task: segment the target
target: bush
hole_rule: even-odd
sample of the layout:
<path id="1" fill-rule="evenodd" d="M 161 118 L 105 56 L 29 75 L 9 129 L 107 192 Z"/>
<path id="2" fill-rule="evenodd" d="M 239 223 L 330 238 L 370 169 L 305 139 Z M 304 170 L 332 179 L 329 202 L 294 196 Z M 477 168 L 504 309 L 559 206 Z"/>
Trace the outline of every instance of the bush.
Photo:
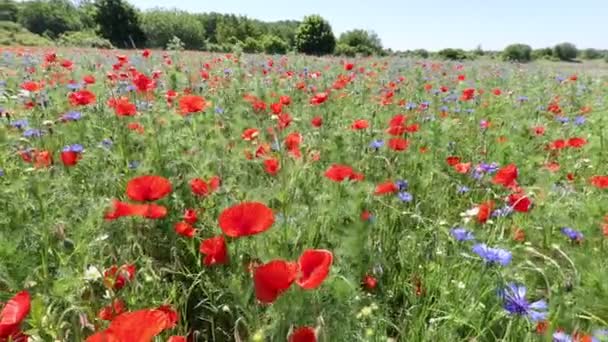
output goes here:
<path id="1" fill-rule="evenodd" d="M 146 36 L 148 45 L 157 48 L 162 48 L 166 46 L 173 37 L 179 37 L 183 43 L 185 49 L 194 50 L 204 50 L 206 42 L 204 29 L 197 18 L 190 13 L 179 11 L 154 10 L 146 12 L 142 15 L 142 28 Z"/>
<path id="2" fill-rule="evenodd" d="M 380 39 L 376 33 L 364 30 L 358 29 L 348 31 L 340 35 L 338 42 L 338 44 L 342 45 L 346 45 L 354 48 L 356 52 L 367 56 L 373 54 L 378 54 L 382 53 L 383 49 Z"/>
<path id="3" fill-rule="evenodd" d="M 412 55 L 421 58 L 425 58 L 423 59 L 429 58 L 429 54 L 430 55 L 428 51 L 424 49 L 418 49 L 411 52 Z"/>
<path id="4" fill-rule="evenodd" d="M 27 30 L 20 25 L 16 23 L 8 21 L 0 21 L 0 45 L 6 46 L 7 45 L 30 46 L 49 46 L 53 44 L 51 41 L 41 36 L 32 33 Z"/>
<path id="5" fill-rule="evenodd" d="M 242 41 L 242 48 L 243 52 L 248 53 L 258 53 L 262 51 L 263 51 L 263 46 L 261 42 L 256 39 L 252 37 L 247 37 L 243 43 Z"/>
<path id="6" fill-rule="evenodd" d="M 553 55 L 553 49 L 549 47 L 545 48 L 544 48 L 533 50 L 531 55 L 532 59 L 546 59 L 551 60 L 555 59 Z"/>
<path id="7" fill-rule="evenodd" d="M 598 50 L 591 48 L 589 48 L 582 51 L 581 58 L 589 60 L 598 59 L 602 58 L 603 54 Z"/>
<path id="8" fill-rule="evenodd" d="M 288 44 L 283 40 L 279 37 L 274 35 L 266 35 L 262 37 L 262 44 L 264 52 L 268 54 L 285 54 L 288 49 Z"/>
<path id="9" fill-rule="evenodd" d="M 130 48 L 143 46 L 146 40 L 145 35 L 141 28 L 138 14 L 134 8 L 128 3 L 122 0 L 98 0 L 94 3 L 96 8 L 94 18 L 99 30 L 99 34 L 110 41 L 114 46 Z"/>
<path id="10" fill-rule="evenodd" d="M 556 45 L 553 50 L 554 50 L 554 55 L 558 58 L 563 61 L 569 61 L 574 59 L 577 57 L 578 51 L 575 45 L 571 43 L 562 43 L 557 45 Z"/>
<path id="11" fill-rule="evenodd" d="M 336 44 L 336 40 L 331 28 L 330 24 L 319 15 L 313 15 L 304 18 L 303 22 L 301 23 L 296 32 L 295 42 L 297 51 L 301 53 L 319 55 L 330 54 L 334 52 Z"/>
<path id="12" fill-rule="evenodd" d="M 67 32 L 61 35 L 57 41 L 58 44 L 64 46 L 78 47 L 89 48 L 93 48 L 112 49 L 113 46 L 109 40 L 102 38 L 98 36 L 92 31 L 80 31 L 78 32 Z"/>
<path id="13" fill-rule="evenodd" d="M 54 39 L 65 32 L 72 31 L 78 31 L 82 28 L 82 24 L 80 20 L 80 15 L 76 7 L 69 0 L 51 0 L 49 1 L 37 0 L 23 3 L 20 11 L 18 20 L 21 25 L 31 32 L 40 35 L 46 35 Z"/>
<path id="14" fill-rule="evenodd" d="M 450 60 L 463 60 L 469 58 L 469 57 L 465 51 L 461 49 L 457 49 L 447 48 L 448 49 L 439 50 L 438 55 L 442 58 Z"/>
<path id="15" fill-rule="evenodd" d="M 532 57 L 532 49 L 529 45 L 523 44 L 511 44 L 504 49 L 502 56 L 504 60 L 522 62 L 529 62 Z"/>
<path id="16" fill-rule="evenodd" d="M 354 57 L 355 57 L 357 52 L 355 48 L 355 47 L 350 46 L 345 44 L 337 44 L 335 51 L 335 54 L 339 56 Z"/>

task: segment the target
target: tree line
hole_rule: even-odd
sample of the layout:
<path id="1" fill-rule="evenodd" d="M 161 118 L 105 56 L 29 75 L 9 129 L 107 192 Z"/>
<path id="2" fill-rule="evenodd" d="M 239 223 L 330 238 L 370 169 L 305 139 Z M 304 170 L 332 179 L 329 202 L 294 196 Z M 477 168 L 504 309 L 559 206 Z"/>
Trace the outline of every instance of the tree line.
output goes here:
<path id="1" fill-rule="evenodd" d="M 16 28 L 5 24 L 19 25 L 35 34 L 52 40 L 61 45 L 108 48 L 146 48 L 199 50 L 215 52 L 231 52 L 238 48 L 247 53 L 283 54 L 291 51 L 315 55 L 334 54 L 344 56 L 395 55 L 456 60 L 474 59 L 481 56 L 519 62 L 526 62 L 536 59 L 561 60 L 568 61 L 578 58 L 587 59 L 608 59 L 608 51 L 593 49 L 578 50 L 574 44 L 564 43 L 551 47 L 534 50 L 527 44 L 511 44 L 502 51 L 485 51 L 480 47 L 472 51 L 448 48 L 432 53 L 422 49 L 396 52 L 383 48 L 380 37 L 374 32 L 355 28 L 336 37 L 329 22 L 318 15 L 306 16 L 302 21 L 288 20 L 268 22 L 232 14 L 210 13 L 193 13 L 172 9 L 157 8 L 152 10 L 140 11 L 125 0 L 32 0 L 21 2 L 10 0 L 0 0 L 0 25 L 0 31 L 4 27 Z"/>

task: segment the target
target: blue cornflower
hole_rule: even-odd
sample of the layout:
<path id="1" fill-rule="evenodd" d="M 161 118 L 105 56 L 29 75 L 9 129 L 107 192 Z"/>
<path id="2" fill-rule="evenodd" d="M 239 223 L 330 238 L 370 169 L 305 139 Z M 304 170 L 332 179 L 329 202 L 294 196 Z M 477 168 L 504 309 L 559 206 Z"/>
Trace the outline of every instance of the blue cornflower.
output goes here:
<path id="1" fill-rule="evenodd" d="M 433 95 L 437 95 L 440 94 L 440 90 L 438 89 L 433 89 L 432 92 Z"/>
<path id="2" fill-rule="evenodd" d="M 16 120 L 11 123 L 11 126 L 18 129 L 23 129 L 29 126 L 29 123 L 27 119 L 19 119 L 21 120 Z"/>
<path id="3" fill-rule="evenodd" d="M 112 146 L 113 145 L 113 141 L 111 139 L 107 138 L 102 140 L 101 145 L 102 147 L 109 150 Z"/>
<path id="4" fill-rule="evenodd" d="M 448 106 L 442 106 L 439 108 L 440 112 L 448 112 L 449 110 Z"/>
<path id="5" fill-rule="evenodd" d="M 417 105 L 415 103 L 409 102 L 405 105 L 405 109 L 410 110 L 416 109 L 417 107 Z"/>
<path id="6" fill-rule="evenodd" d="M 507 287 L 500 292 L 500 294 L 504 301 L 504 307 L 510 314 L 515 315 L 525 316 L 534 322 L 546 319 L 548 306 L 545 300 L 541 300 L 531 303 L 526 298 L 526 294 L 527 290 L 525 286 L 512 283 L 509 283 Z"/>
<path id="7" fill-rule="evenodd" d="M 482 258 L 489 264 L 500 264 L 504 266 L 508 265 L 511 262 L 512 256 L 511 252 L 503 249 L 489 247 L 485 244 L 477 244 L 472 247 L 473 252 L 478 255 Z"/>
<path id="8" fill-rule="evenodd" d="M 556 79 L 556 81 L 560 83 L 564 81 L 566 79 L 562 76 L 558 76 L 554 79 Z"/>
<path id="9" fill-rule="evenodd" d="M 505 217 L 509 215 L 513 212 L 513 208 L 510 206 L 505 206 L 505 207 L 494 210 L 491 215 L 493 217 Z"/>
<path id="10" fill-rule="evenodd" d="M 469 109 L 467 109 L 466 112 L 470 114 L 475 112 L 475 110 L 471 108 Z"/>
<path id="11" fill-rule="evenodd" d="M 459 185 L 457 189 L 457 193 L 459 194 L 463 194 L 468 192 L 470 191 L 470 187 L 469 189 L 468 187 L 463 185 Z"/>
<path id="12" fill-rule="evenodd" d="M 223 114 L 224 113 L 224 109 L 220 107 L 216 107 L 215 109 L 215 113 L 219 114 Z"/>
<path id="13" fill-rule="evenodd" d="M 125 89 L 128 93 L 129 92 L 135 91 L 136 87 L 133 85 L 127 85 Z"/>
<path id="14" fill-rule="evenodd" d="M 225 68 L 227 69 L 224 69 L 224 74 L 226 75 L 230 75 L 232 72 L 233 71 L 229 68 Z"/>
<path id="15" fill-rule="evenodd" d="M 455 113 L 460 113 L 461 111 L 461 109 L 459 108 L 454 108 L 453 111 Z"/>
<path id="16" fill-rule="evenodd" d="M 567 117 L 563 116 L 556 116 L 555 119 L 558 122 L 564 124 L 566 124 L 571 120 Z"/>
<path id="17" fill-rule="evenodd" d="M 395 183 L 395 184 L 400 192 L 401 191 L 407 190 L 407 189 L 409 186 L 409 182 L 406 180 L 397 180 Z"/>
<path id="18" fill-rule="evenodd" d="M 520 96 L 516 99 L 520 102 L 524 102 L 529 100 L 530 99 L 526 96 Z"/>
<path id="19" fill-rule="evenodd" d="M 61 118 L 64 121 L 77 121 L 81 119 L 82 118 L 82 114 L 80 112 L 72 111 L 63 115 Z"/>
<path id="20" fill-rule="evenodd" d="M 560 332 L 555 332 L 552 337 L 553 337 L 552 341 L 555 342 L 572 342 L 572 340 L 571 336 L 562 331 L 558 331 Z"/>
<path id="21" fill-rule="evenodd" d="M 69 83 L 67 86 L 68 89 L 73 90 L 79 90 L 81 87 L 81 85 L 77 83 Z"/>
<path id="22" fill-rule="evenodd" d="M 475 239 L 474 234 L 470 231 L 466 230 L 465 228 L 459 227 L 455 227 L 450 230 L 451 235 L 458 241 L 468 241 L 473 240 Z"/>
<path id="23" fill-rule="evenodd" d="M 0 169 L 0 177 L 2 177 L 6 174 L 5 173 L 3 169 Z"/>
<path id="24" fill-rule="evenodd" d="M 128 164 L 128 168 L 132 170 L 138 168 L 140 164 L 140 163 L 141 162 L 133 160 L 135 161 L 130 161 Z"/>
<path id="25" fill-rule="evenodd" d="M 500 166 L 496 163 L 494 162 L 490 163 L 491 164 L 483 163 L 479 164 L 477 168 L 483 172 L 488 173 L 493 173 L 497 171 L 499 167 Z"/>
<path id="26" fill-rule="evenodd" d="M 371 142 L 369 146 L 370 146 L 370 148 L 377 150 L 381 148 L 384 144 L 384 141 L 382 140 L 375 140 Z"/>
<path id="27" fill-rule="evenodd" d="M 574 241 L 579 241 L 583 240 L 584 236 L 582 233 L 571 228 L 567 227 L 563 227 L 561 230 L 561 232 L 569 238 Z"/>
<path id="28" fill-rule="evenodd" d="M 583 116 L 577 116 L 574 120 L 574 124 L 578 126 L 582 125 L 586 122 L 586 118 Z"/>
<path id="29" fill-rule="evenodd" d="M 74 145 L 69 145 L 63 148 L 63 152 L 72 152 L 81 153 L 84 151 L 84 147 L 82 145 L 78 144 L 72 144 Z"/>
<path id="30" fill-rule="evenodd" d="M 27 130 L 23 132 L 23 136 L 27 138 L 34 137 L 39 137 L 42 135 L 42 131 L 38 129 L 27 129 Z"/>
<path id="31" fill-rule="evenodd" d="M 413 196 L 410 193 L 406 192 L 399 192 L 398 195 L 399 199 L 404 202 L 408 203 L 412 201 L 413 200 Z"/>

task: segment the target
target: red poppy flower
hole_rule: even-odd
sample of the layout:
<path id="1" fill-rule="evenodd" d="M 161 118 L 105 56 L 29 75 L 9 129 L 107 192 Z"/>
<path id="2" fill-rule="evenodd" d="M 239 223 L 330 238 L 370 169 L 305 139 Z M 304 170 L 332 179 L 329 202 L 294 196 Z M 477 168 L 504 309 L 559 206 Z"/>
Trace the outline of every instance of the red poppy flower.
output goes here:
<path id="1" fill-rule="evenodd" d="M 349 71 L 353 69 L 354 68 L 354 64 L 352 63 L 345 63 L 344 65 L 344 69 L 347 71 Z"/>
<path id="2" fill-rule="evenodd" d="M 471 167 L 471 163 L 462 163 L 460 162 L 456 164 L 453 167 L 456 172 L 461 174 L 465 174 L 469 172 Z"/>
<path id="3" fill-rule="evenodd" d="M 281 108 L 283 107 L 282 103 L 278 102 L 280 103 L 272 103 L 270 106 L 272 112 L 277 115 L 281 113 L 282 113 L 283 109 Z"/>
<path id="4" fill-rule="evenodd" d="M 174 229 L 177 234 L 187 238 L 193 238 L 196 233 L 196 229 L 189 223 L 184 221 L 180 221 L 174 225 Z"/>
<path id="5" fill-rule="evenodd" d="M 363 277 L 362 284 L 365 290 L 369 291 L 373 291 L 377 286 L 377 280 L 374 276 L 367 274 Z"/>
<path id="6" fill-rule="evenodd" d="M 114 110 L 116 115 L 119 116 L 132 116 L 137 114 L 137 109 L 135 104 L 129 102 L 129 100 L 125 98 L 121 98 L 121 99 L 116 100 L 114 104 Z"/>
<path id="7" fill-rule="evenodd" d="M 569 139 L 568 138 L 567 144 L 569 147 L 576 148 L 580 148 L 587 144 L 587 142 L 584 138 L 574 137 Z"/>
<path id="8" fill-rule="evenodd" d="M 404 126 L 397 125 L 395 126 L 390 126 L 386 131 L 387 134 L 394 136 L 399 136 L 404 134 L 407 130 L 408 129 Z"/>
<path id="9" fill-rule="evenodd" d="M 289 113 L 282 113 L 277 116 L 278 122 L 278 127 L 281 131 L 282 130 L 288 127 L 291 123 L 293 119 Z"/>
<path id="10" fill-rule="evenodd" d="M 273 224 L 275 219 L 272 210 L 262 203 L 256 202 L 244 202 L 223 210 L 218 219 L 220 227 L 225 234 L 230 237 L 242 237 L 261 233 L 269 229 Z"/>
<path id="11" fill-rule="evenodd" d="M 304 289 L 314 289 L 320 286 L 322 282 L 326 279 L 333 261 L 333 255 L 330 251 L 324 250 L 305 250 L 298 260 L 300 276 L 296 281 L 298 285 Z"/>
<path id="12" fill-rule="evenodd" d="M 20 88 L 31 92 L 35 92 L 39 91 L 42 87 L 42 84 L 38 82 L 32 81 L 26 81 L 21 84 Z"/>
<path id="13" fill-rule="evenodd" d="M 496 88 L 492 90 L 492 93 L 497 96 L 499 96 L 503 93 L 502 92 L 499 88 Z"/>
<path id="14" fill-rule="evenodd" d="M 525 232 L 523 229 L 519 228 L 514 228 L 513 233 L 513 240 L 519 242 L 524 242 L 525 240 Z"/>
<path id="15" fill-rule="evenodd" d="M 135 201 L 153 201 L 161 199 L 168 195 L 172 190 L 171 182 L 167 179 L 163 177 L 154 175 L 145 175 L 147 176 L 142 176 L 131 179 L 127 184 L 126 193 L 129 198 Z"/>
<path id="16" fill-rule="evenodd" d="M 145 309 L 121 314 L 114 319 L 106 330 L 99 332 L 87 338 L 86 342 L 119 342 L 123 341 L 142 342 L 150 342 L 164 330 L 172 328 L 175 324 L 175 312 L 168 312 L 159 308 L 160 309 Z"/>
<path id="17" fill-rule="evenodd" d="M 83 78 L 84 83 L 89 84 L 95 84 L 96 80 L 94 76 L 92 75 L 85 75 Z"/>
<path id="18" fill-rule="evenodd" d="M 545 128 L 542 126 L 535 126 L 537 127 L 533 127 L 533 129 L 534 135 L 539 136 L 541 136 L 545 134 Z"/>
<path id="19" fill-rule="evenodd" d="M 592 176 L 590 180 L 591 184 L 598 188 L 603 189 L 608 188 L 608 176 Z"/>
<path id="20" fill-rule="evenodd" d="M 61 66 L 67 69 L 71 69 L 73 66 L 73 62 L 71 60 L 65 59 L 61 61 Z"/>
<path id="21" fill-rule="evenodd" d="M 284 292 L 290 287 L 297 277 L 297 269 L 298 267 L 296 263 L 289 262 L 282 260 L 274 260 L 255 268 L 253 278 L 256 297 L 261 303 L 272 303 Z"/>
<path id="22" fill-rule="evenodd" d="M 391 181 L 387 181 L 376 186 L 374 193 L 374 195 L 378 195 L 395 194 L 399 189 L 395 182 Z"/>
<path id="23" fill-rule="evenodd" d="M 69 94 L 68 98 L 71 105 L 74 106 L 83 106 L 95 103 L 96 99 L 96 98 L 95 94 L 90 91 L 86 89 L 76 91 Z"/>
<path id="24" fill-rule="evenodd" d="M 311 121 L 311 125 L 314 127 L 318 128 L 322 126 L 323 122 L 323 121 L 322 117 L 318 116 L 315 116 Z"/>
<path id="25" fill-rule="evenodd" d="M 115 290 L 121 290 L 125 285 L 133 280 L 135 276 L 136 270 L 136 266 L 131 264 L 127 264 L 119 267 L 115 265 L 104 271 L 104 283 L 106 287 L 111 288 Z"/>
<path id="26" fill-rule="evenodd" d="M 207 183 L 203 179 L 197 178 L 190 180 L 190 187 L 193 193 L 198 196 L 206 196 L 210 194 L 218 189 L 220 185 L 220 180 L 218 176 L 213 176 Z"/>
<path id="27" fill-rule="evenodd" d="M 18 293 L 9 300 L 4 306 L 0 312 L 0 340 L 3 341 L 7 340 L 12 337 L 20 334 L 20 326 L 22 322 L 29 313 L 31 300 L 29 292 L 24 290 Z M 15 341 L 14 337 L 12 340 Z"/>
<path id="28" fill-rule="evenodd" d="M 333 181 L 337 182 L 341 182 L 347 179 L 352 180 L 363 180 L 364 176 L 361 174 L 357 173 L 349 166 L 338 164 L 333 164 L 327 169 L 325 173 L 325 177 Z"/>
<path id="29" fill-rule="evenodd" d="M 198 218 L 197 215 L 197 211 L 193 209 L 186 209 L 186 210 L 183 217 L 184 221 L 190 224 L 194 224 L 196 223 Z"/>
<path id="30" fill-rule="evenodd" d="M 289 96 L 283 95 L 285 96 L 280 96 L 280 103 L 287 106 L 291 104 L 291 97 Z"/>
<path id="31" fill-rule="evenodd" d="M 518 193 L 514 193 L 509 196 L 508 200 L 509 204 L 515 211 L 522 212 L 528 212 L 531 208 L 532 203 L 530 199 L 524 194 Z"/>
<path id="32" fill-rule="evenodd" d="M 113 320 L 117 316 L 125 312 L 126 311 L 126 307 L 125 303 L 121 299 L 117 298 L 110 304 L 102 308 L 97 315 L 98 318 L 102 320 L 109 321 Z"/>
<path id="33" fill-rule="evenodd" d="M 359 119 L 359 120 L 354 121 L 352 125 L 351 124 L 351 129 L 356 130 L 361 130 L 365 129 L 369 127 L 369 123 L 367 120 L 363 119 Z"/>
<path id="34" fill-rule="evenodd" d="M 142 55 L 144 58 L 148 58 L 150 56 L 151 52 L 149 49 L 145 49 L 142 53 Z"/>
<path id="35" fill-rule="evenodd" d="M 203 262 L 205 266 L 212 266 L 218 264 L 224 264 L 228 263 L 228 256 L 226 243 L 224 237 L 221 235 L 215 237 L 206 239 L 202 241 L 199 247 L 200 253 L 205 255 Z"/>
<path id="36" fill-rule="evenodd" d="M 549 149 L 552 150 L 559 150 L 564 148 L 567 147 L 567 143 L 566 141 L 562 139 L 559 139 L 554 141 L 549 145 Z"/>
<path id="37" fill-rule="evenodd" d="M 446 158 L 446 162 L 449 166 L 453 166 L 459 163 L 460 163 L 461 159 L 459 157 L 455 156 L 450 156 Z"/>
<path id="38" fill-rule="evenodd" d="M 318 105 L 324 103 L 328 98 L 329 94 L 326 92 L 321 92 L 323 93 L 318 93 L 314 95 L 312 99 L 310 100 L 310 104 L 314 105 Z"/>
<path id="39" fill-rule="evenodd" d="M 462 91 L 461 100 L 466 101 L 472 100 L 475 96 L 475 89 L 473 88 L 467 88 Z"/>
<path id="40" fill-rule="evenodd" d="M 492 211 L 494 207 L 494 202 L 492 201 L 488 201 L 478 205 L 478 212 L 476 216 L 477 221 L 482 224 L 486 222 L 489 218 Z"/>
<path id="41" fill-rule="evenodd" d="M 156 86 L 156 85 L 154 80 L 149 78 L 145 75 L 141 73 L 138 73 L 133 80 L 133 83 L 136 87 L 139 92 L 146 92 L 154 90 Z"/>
<path id="42" fill-rule="evenodd" d="M 389 139 L 388 144 L 389 148 L 395 151 L 403 151 L 407 149 L 409 145 L 409 141 L 407 139 L 399 138 L 393 138 Z"/>
<path id="43" fill-rule="evenodd" d="M 278 160 L 274 158 L 270 158 L 265 160 L 264 161 L 265 172 L 273 176 L 277 174 L 280 169 L 280 165 L 279 160 Z"/>
<path id="44" fill-rule="evenodd" d="M 244 130 L 241 136 L 244 141 L 250 141 L 254 140 L 258 137 L 259 133 L 259 130 L 254 128 L 248 128 Z"/>
<path id="45" fill-rule="evenodd" d="M 169 342 L 187 342 L 187 338 L 183 336 L 172 336 L 166 341 Z"/>
<path id="46" fill-rule="evenodd" d="M 505 187 L 511 186 L 518 176 L 518 170 L 515 164 L 510 164 L 500 169 L 499 169 L 493 178 L 492 182 L 493 184 L 502 185 Z"/>
<path id="47" fill-rule="evenodd" d="M 289 337 L 288 342 L 317 342 L 315 331 L 312 327 L 305 326 L 296 329 L 291 333 Z"/>
<path id="48" fill-rule="evenodd" d="M 121 217 L 134 216 L 139 216 L 151 219 L 159 219 L 164 218 L 167 214 L 167 209 L 162 206 L 154 204 L 134 204 L 122 202 L 117 200 L 113 200 L 113 209 L 105 215 L 105 220 L 113 220 Z"/>
<path id="49" fill-rule="evenodd" d="M 62 161 L 63 165 L 68 167 L 75 166 L 80 158 L 80 153 L 73 151 L 62 151 L 60 156 Z"/>
<path id="50" fill-rule="evenodd" d="M 179 100 L 179 106 L 181 115 L 186 115 L 199 112 L 204 111 L 207 105 L 206 101 L 203 97 L 194 95 L 183 95 Z"/>

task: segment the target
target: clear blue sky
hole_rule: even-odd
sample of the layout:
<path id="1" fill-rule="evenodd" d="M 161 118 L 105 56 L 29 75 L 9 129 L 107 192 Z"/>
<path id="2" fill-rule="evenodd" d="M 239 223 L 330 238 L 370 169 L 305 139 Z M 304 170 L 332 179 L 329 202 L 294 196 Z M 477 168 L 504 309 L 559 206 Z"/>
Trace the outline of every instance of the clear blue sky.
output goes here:
<path id="1" fill-rule="evenodd" d="M 375 31 L 381 38 L 384 46 L 400 50 L 422 48 L 433 50 L 449 47 L 472 49 L 480 44 L 484 49 L 501 49 L 510 43 L 519 42 L 528 44 L 535 48 L 550 46 L 565 41 L 574 43 L 580 48 L 608 48 L 608 0 L 411 0 L 262 0 L 128 0 L 142 10 L 156 7 L 177 8 L 194 12 L 214 12 L 239 14 L 267 21 L 286 19 L 300 19 L 307 14 L 319 14 L 329 21 L 336 35 L 353 28 L 361 28 Z"/>

